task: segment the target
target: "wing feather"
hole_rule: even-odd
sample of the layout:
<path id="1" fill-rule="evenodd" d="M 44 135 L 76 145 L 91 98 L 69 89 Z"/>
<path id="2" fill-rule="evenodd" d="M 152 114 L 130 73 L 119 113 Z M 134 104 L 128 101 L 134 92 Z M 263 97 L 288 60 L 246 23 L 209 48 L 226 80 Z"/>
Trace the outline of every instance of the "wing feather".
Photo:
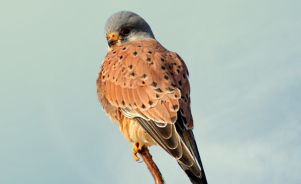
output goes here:
<path id="1" fill-rule="evenodd" d="M 188 78 L 188 70 L 183 60 L 175 53 L 169 51 L 164 48 L 156 41 L 151 39 L 127 43 L 115 48 L 107 54 L 103 63 L 102 70 L 99 76 L 102 77 L 102 88 L 101 92 L 105 93 L 104 97 L 108 100 L 110 104 L 120 109 L 121 113 L 130 118 L 134 117 L 135 119 L 154 140 L 158 144 L 176 159 L 180 164 L 182 168 L 187 168 L 197 177 L 201 176 L 201 172 L 196 163 L 193 156 L 197 157 L 199 153 L 195 154 L 195 145 L 190 143 L 187 148 L 185 140 L 188 142 L 191 138 L 185 134 L 185 139 L 183 134 L 184 126 L 188 129 L 193 129 L 193 122 L 190 107 L 190 88 Z M 180 123 L 183 127 L 178 129 Z"/>

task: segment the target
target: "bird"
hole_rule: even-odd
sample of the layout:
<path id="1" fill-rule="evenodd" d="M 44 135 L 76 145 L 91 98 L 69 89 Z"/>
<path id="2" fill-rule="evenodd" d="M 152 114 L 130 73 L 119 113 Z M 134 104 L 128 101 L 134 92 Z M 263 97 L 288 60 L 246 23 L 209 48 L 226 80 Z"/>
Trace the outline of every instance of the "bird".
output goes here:
<path id="1" fill-rule="evenodd" d="M 113 122 L 117 122 L 120 130 L 124 136 L 129 142 L 133 142 L 133 155 L 136 161 L 140 160 L 136 153 L 144 147 L 148 147 L 156 145 L 161 147 L 176 160 L 193 184 L 207 184 L 207 181 L 197 146 L 193 132 L 194 127 L 190 104 L 190 90 L 189 75 L 187 67 L 183 60 L 177 53 L 169 51 L 160 44 L 156 39 L 148 23 L 136 13 L 129 11 L 120 11 L 110 16 L 105 25 L 105 35 L 108 45 L 108 51 L 103 61 L 96 80 L 97 93 L 97 97 L 101 104 L 103 109 Z"/>

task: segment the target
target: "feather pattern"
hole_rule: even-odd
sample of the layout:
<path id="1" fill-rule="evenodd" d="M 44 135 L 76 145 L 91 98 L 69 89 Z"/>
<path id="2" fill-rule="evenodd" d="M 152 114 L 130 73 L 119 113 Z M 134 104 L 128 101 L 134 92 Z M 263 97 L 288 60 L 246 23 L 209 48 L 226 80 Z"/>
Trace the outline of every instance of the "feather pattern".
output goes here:
<path id="1" fill-rule="evenodd" d="M 96 81 L 98 98 L 107 114 L 111 117 L 112 121 L 118 121 L 120 130 L 129 141 L 139 142 L 139 146 L 159 145 L 177 160 L 186 173 L 191 178 L 195 177 L 197 182 L 203 174 L 199 167 L 200 163 L 199 155 L 192 134 L 184 131 L 192 131 L 193 123 L 190 106 L 190 88 L 188 78 L 188 70 L 183 60 L 177 54 L 167 50 L 154 39 L 145 39 L 126 43 L 116 47 L 107 54 L 104 60 Z"/>
<path id="2" fill-rule="evenodd" d="M 104 72 L 100 73 L 102 79 L 102 85 L 105 92 L 105 98 L 109 100 L 115 107 L 125 107 L 139 109 L 136 113 L 140 112 L 145 114 L 149 118 L 155 120 L 159 120 L 166 123 L 174 123 L 177 117 L 176 113 L 181 107 L 182 109 L 187 121 L 186 127 L 192 129 L 193 125 L 190 114 L 189 93 L 189 83 L 187 77 L 184 80 L 183 75 L 187 75 L 187 69 L 184 63 L 175 52 L 174 54 L 163 47 L 154 39 L 147 39 L 123 44 L 109 52 L 105 58 L 102 67 Z M 181 81 L 179 86 L 177 81 Z M 180 100 L 181 96 L 185 98 Z M 152 106 L 153 110 L 149 110 Z"/>

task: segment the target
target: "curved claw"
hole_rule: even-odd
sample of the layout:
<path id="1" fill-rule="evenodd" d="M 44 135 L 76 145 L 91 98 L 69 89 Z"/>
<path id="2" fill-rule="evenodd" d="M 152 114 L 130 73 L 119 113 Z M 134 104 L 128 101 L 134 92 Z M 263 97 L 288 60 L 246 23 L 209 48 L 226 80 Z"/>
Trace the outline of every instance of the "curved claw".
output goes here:
<path id="1" fill-rule="evenodd" d="M 141 160 L 140 159 L 137 155 L 138 152 L 142 150 L 139 148 L 139 143 L 135 142 L 133 144 L 133 155 L 135 160 L 137 161 Z"/>

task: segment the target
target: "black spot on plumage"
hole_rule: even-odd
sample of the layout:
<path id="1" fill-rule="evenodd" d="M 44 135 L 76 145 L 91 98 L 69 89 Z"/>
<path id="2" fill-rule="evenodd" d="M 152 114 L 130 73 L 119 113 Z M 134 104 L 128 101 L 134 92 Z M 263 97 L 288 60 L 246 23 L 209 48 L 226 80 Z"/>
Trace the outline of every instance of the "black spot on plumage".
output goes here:
<path id="1" fill-rule="evenodd" d="M 184 96 L 181 96 L 182 99 L 184 99 Z"/>
<path id="2" fill-rule="evenodd" d="M 129 103 L 129 106 L 131 106 L 131 103 Z"/>
<path id="3" fill-rule="evenodd" d="M 178 105 L 173 105 L 173 109 L 176 110 L 178 107 Z"/>
<path id="4" fill-rule="evenodd" d="M 149 85 L 155 87 L 157 86 L 157 83 L 155 82 L 153 82 Z"/>
<path id="5" fill-rule="evenodd" d="M 179 68 L 181 68 L 180 64 L 178 67 Z"/>
<path id="6" fill-rule="evenodd" d="M 180 82 L 179 80 L 178 82 L 181 87 L 182 83 L 181 80 Z"/>
<path id="7" fill-rule="evenodd" d="M 170 78 L 168 76 L 164 76 L 164 79 L 168 80 Z"/>
<path id="8" fill-rule="evenodd" d="M 155 88 L 154 91 L 162 93 L 160 92 L 164 92 L 159 88 Z"/>
<path id="9" fill-rule="evenodd" d="M 175 95 L 175 98 L 178 98 L 178 95 Z"/>
<path id="10" fill-rule="evenodd" d="M 169 66 L 168 66 L 170 70 L 171 68 L 170 64 Z"/>
<path id="11" fill-rule="evenodd" d="M 125 47 L 121 50 L 125 50 L 127 48 Z"/>
<path id="12" fill-rule="evenodd" d="M 160 97 L 157 93 L 156 96 L 156 98 L 159 98 Z"/>
<path id="13" fill-rule="evenodd" d="M 162 68 L 160 69 L 165 70 L 165 67 L 163 66 L 160 67 Z"/>
<path id="14" fill-rule="evenodd" d="M 139 44 L 138 47 L 141 47 Z"/>
<path id="15" fill-rule="evenodd" d="M 183 76 L 184 80 L 186 77 L 186 75 L 184 73 Z"/>
<path id="16" fill-rule="evenodd" d="M 101 77 L 104 79 L 105 79 L 105 76 Z"/>
<path id="17" fill-rule="evenodd" d="M 176 85 L 172 83 L 171 84 L 172 87 L 176 87 Z"/>
<path id="18" fill-rule="evenodd" d="M 177 120 L 177 116 L 174 116 L 169 119 L 173 122 L 175 122 Z"/>
<path id="19" fill-rule="evenodd" d="M 165 89 L 169 91 L 174 91 L 174 88 L 172 88 L 168 87 L 168 88 Z"/>
<path id="20" fill-rule="evenodd" d="M 113 54 L 116 54 L 116 51 L 113 51 Z"/>
<path id="21" fill-rule="evenodd" d="M 133 55 L 136 56 L 137 54 L 136 50 L 134 53 L 133 51 Z"/>
<path id="22" fill-rule="evenodd" d="M 124 83 L 124 86 L 126 86 L 126 83 Z"/>
<path id="23" fill-rule="evenodd" d="M 148 75 L 144 74 L 139 78 L 144 78 Z"/>
<path id="24" fill-rule="evenodd" d="M 145 109 L 147 107 L 143 104 L 142 103 L 141 108 Z"/>
<path id="25" fill-rule="evenodd" d="M 115 101 L 118 106 L 119 104 L 117 100 L 116 99 Z"/>
<path id="26" fill-rule="evenodd" d="M 121 103 L 124 107 L 125 103 L 123 100 Z"/>
<path id="27" fill-rule="evenodd" d="M 133 76 L 137 75 L 133 72 L 129 75 Z"/>
<path id="28" fill-rule="evenodd" d="M 124 58 L 122 57 L 124 56 L 120 56 L 120 59 Z"/>
<path id="29" fill-rule="evenodd" d="M 180 73 L 180 70 L 177 69 L 177 72 Z"/>
<path id="30" fill-rule="evenodd" d="M 112 79 L 115 79 L 114 75 Z"/>
<path id="31" fill-rule="evenodd" d="M 177 65 L 174 61 L 173 65 Z"/>
<path id="32" fill-rule="evenodd" d="M 145 81 L 142 81 L 142 84 L 145 84 Z"/>
<path id="33" fill-rule="evenodd" d="M 134 101 L 134 105 L 137 106 L 137 105 Z"/>
<path id="34" fill-rule="evenodd" d="M 131 69 L 133 68 L 133 65 L 131 65 L 127 66 Z"/>
<path id="35" fill-rule="evenodd" d="M 164 60 L 165 59 L 161 58 L 161 61 L 164 62 Z"/>
<path id="36" fill-rule="evenodd" d="M 147 53 L 152 54 L 152 52 L 150 51 Z"/>
<path id="37" fill-rule="evenodd" d="M 150 106 L 151 105 L 153 104 L 153 101 L 150 101 L 148 102 Z"/>
<path id="38" fill-rule="evenodd" d="M 147 57 L 146 61 L 150 61 L 152 59 L 148 58 Z"/>

